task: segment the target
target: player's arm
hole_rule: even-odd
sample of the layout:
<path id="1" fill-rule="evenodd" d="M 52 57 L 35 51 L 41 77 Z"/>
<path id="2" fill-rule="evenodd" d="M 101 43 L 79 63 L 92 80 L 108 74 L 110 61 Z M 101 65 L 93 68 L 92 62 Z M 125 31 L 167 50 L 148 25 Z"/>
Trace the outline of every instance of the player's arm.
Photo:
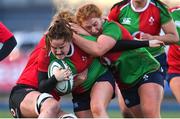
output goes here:
<path id="1" fill-rule="evenodd" d="M 38 72 L 39 87 L 39 91 L 42 92 L 49 92 L 53 90 L 51 89 L 54 89 L 57 83 L 57 82 L 62 81 L 68 79 L 69 75 L 70 75 L 70 71 L 67 69 L 57 69 L 53 72 L 55 73 L 49 78 L 48 79 L 48 74 L 47 72 L 39 71 Z"/>
<path id="2" fill-rule="evenodd" d="M 53 90 L 56 85 L 57 81 L 54 75 L 52 77 L 48 78 L 48 67 L 50 62 L 50 58 L 48 54 L 49 53 L 46 49 L 42 48 L 38 55 L 37 62 L 38 62 L 37 66 L 38 65 L 38 90 L 41 92 L 45 92 L 49 93 Z"/>
<path id="3" fill-rule="evenodd" d="M 164 42 L 157 40 L 144 41 L 132 40 L 118 40 L 114 46 L 110 51 L 110 52 L 114 52 L 128 50 L 132 50 L 137 48 L 146 47 L 158 47 L 165 44 L 164 43 Z"/>
<path id="4" fill-rule="evenodd" d="M 84 51 L 91 55 L 96 56 L 101 56 L 105 54 L 107 52 L 115 45 L 116 41 L 111 37 L 104 35 L 100 35 L 97 39 L 97 41 L 93 41 L 87 40 L 77 34 L 74 33 L 73 36 L 74 40 L 72 41 L 77 45 Z"/>
<path id="5" fill-rule="evenodd" d="M 76 87 L 83 83 L 87 78 L 88 73 L 87 75 L 88 71 L 88 69 L 86 69 L 80 73 L 77 74 L 74 78 L 74 87 Z"/>
<path id="6" fill-rule="evenodd" d="M 172 20 L 167 23 L 162 25 L 162 30 L 163 30 L 165 34 L 160 36 L 161 35 L 152 35 L 145 33 L 141 35 L 141 40 L 148 40 L 146 39 L 151 40 L 156 39 L 162 41 L 166 44 L 170 44 L 177 43 L 179 41 L 179 37 L 174 23 Z"/>
<path id="7" fill-rule="evenodd" d="M 75 43 L 84 51 L 94 56 L 101 56 L 105 54 L 105 53 L 109 51 L 111 52 L 115 52 L 127 50 L 130 50 L 143 47 L 158 47 L 165 44 L 161 41 L 157 40 L 144 41 L 130 40 L 124 40 L 124 39 L 116 41 L 112 38 L 108 36 L 104 35 L 100 35 L 97 40 L 97 42 L 84 39 L 84 38 L 76 34 L 76 36 L 74 42 Z"/>
<path id="8" fill-rule="evenodd" d="M 160 40 L 165 42 L 166 44 L 170 44 L 177 43 L 179 40 L 178 32 L 177 32 L 175 24 L 173 20 L 172 20 L 167 23 L 162 25 L 162 30 L 164 31 L 165 35 L 161 36 L 157 36 L 157 38 L 155 35 L 154 39 Z"/>
<path id="9" fill-rule="evenodd" d="M 4 58 L 8 56 L 15 47 L 17 44 L 16 40 L 14 36 L 13 36 L 10 38 L 1 45 L 3 45 L 1 49 L 0 47 L 0 61 L 4 59 Z"/>
<path id="10" fill-rule="evenodd" d="M 38 80 L 39 84 L 38 89 L 40 92 L 45 92 L 50 93 L 55 87 L 58 81 L 56 79 L 54 75 L 52 77 L 48 78 L 48 73 L 47 72 L 39 71 L 38 72 Z"/>

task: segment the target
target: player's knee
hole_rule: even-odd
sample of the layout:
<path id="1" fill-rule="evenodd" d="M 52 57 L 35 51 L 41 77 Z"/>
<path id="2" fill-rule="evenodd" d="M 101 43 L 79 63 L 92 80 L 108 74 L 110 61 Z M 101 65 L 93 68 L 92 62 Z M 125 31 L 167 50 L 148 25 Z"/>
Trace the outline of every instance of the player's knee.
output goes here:
<path id="1" fill-rule="evenodd" d="M 159 110 L 161 109 L 156 109 L 153 107 L 147 106 L 142 108 L 144 117 L 154 118 L 152 117 L 157 118 L 158 118 L 160 114 Z"/>
<path id="2" fill-rule="evenodd" d="M 131 109 L 125 108 L 122 110 L 121 111 L 124 118 L 133 118 L 134 117 L 132 112 L 129 110 Z"/>
<path id="3" fill-rule="evenodd" d="M 106 109 L 105 108 L 103 105 L 99 104 L 95 103 L 97 104 L 93 104 L 92 102 L 91 106 L 91 110 L 93 114 L 94 116 L 94 114 L 98 115 L 102 114 L 100 113 L 102 112 Z"/>
<path id="4" fill-rule="evenodd" d="M 47 100 L 42 106 L 41 111 L 45 111 L 49 113 L 57 115 L 60 111 L 59 104 L 55 99 L 51 98 L 47 99 Z"/>
<path id="5" fill-rule="evenodd" d="M 121 110 L 121 112 L 127 113 L 131 110 L 129 109 L 127 109 L 129 108 L 125 106 L 120 106 Z"/>

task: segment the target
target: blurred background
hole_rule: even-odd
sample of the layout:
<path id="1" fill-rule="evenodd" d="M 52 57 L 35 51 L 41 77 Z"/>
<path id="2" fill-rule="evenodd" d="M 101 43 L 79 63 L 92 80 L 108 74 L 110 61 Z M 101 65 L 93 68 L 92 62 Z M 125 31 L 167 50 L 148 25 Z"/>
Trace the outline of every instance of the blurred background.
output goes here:
<path id="1" fill-rule="evenodd" d="M 121 0 L 0 0 L 0 20 L 12 31 L 15 36 L 18 43 L 17 47 L 13 51 L 7 58 L 0 63 L 0 118 L 6 118 L 11 117 L 8 111 L 8 99 L 10 91 L 12 87 L 15 83 L 23 69 L 27 61 L 28 56 L 31 51 L 38 42 L 45 32 L 48 27 L 52 17 L 56 12 L 58 10 L 69 10 L 75 12 L 77 8 L 83 4 L 88 3 L 94 3 L 100 7 L 104 11 L 104 15 L 107 15 L 109 10 L 112 6 L 112 5 Z M 167 84 L 165 87 L 165 93 L 162 106 L 162 117 L 167 117 L 171 118 L 173 117 L 180 118 L 180 114 L 177 112 L 180 112 L 180 105 L 176 102 L 174 97 L 172 95 L 171 91 Z M 109 112 L 111 116 L 116 118 L 121 117 L 120 112 L 116 98 L 112 100 L 112 101 L 109 107 Z M 71 94 L 62 98 L 61 105 L 64 110 L 72 112 Z M 180 0 L 161 0 L 164 2 L 170 7 L 177 5 L 180 5 Z"/>

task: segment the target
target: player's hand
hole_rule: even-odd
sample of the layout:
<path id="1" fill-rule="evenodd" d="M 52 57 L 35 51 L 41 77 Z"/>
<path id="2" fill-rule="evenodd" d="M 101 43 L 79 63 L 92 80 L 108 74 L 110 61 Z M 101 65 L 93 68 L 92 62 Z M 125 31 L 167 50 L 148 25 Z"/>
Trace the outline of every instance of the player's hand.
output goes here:
<path id="1" fill-rule="evenodd" d="M 54 72 L 55 77 L 57 80 L 58 81 L 68 80 L 70 75 L 71 75 L 71 71 L 68 69 L 54 69 L 53 74 Z"/>
<path id="2" fill-rule="evenodd" d="M 84 82 L 87 78 L 88 69 L 85 69 L 84 71 L 76 75 L 75 82 L 74 83 L 74 87 L 78 86 Z"/>
<path id="3" fill-rule="evenodd" d="M 141 33 L 140 38 L 140 40 L 145 41 L 149 40 L 153 40 L 155 38 L 151 35 L 146 33 Z"/>
<path id="4" fill-rule="evenodd" d="M 149 47 L 155 47 L 164 46 L 165 45 L 163 41 L 157 40 L 149 40 Z"/>
<path id="5" fill-rule="evenodd" d="M 70 23 L 71 27 L 71 29 L 75 31 L 75 33 L 80 34 L 86 35 L 90 35 L 87 31 L 77 24 L 73 23 Z"/>
<path id="6" fill-rule="evenodd" d="M 88 69 L 85 69 L 85 70 L 77 75 L 77 79 L 83 81 L 87 79 L 87 77 Z"/>

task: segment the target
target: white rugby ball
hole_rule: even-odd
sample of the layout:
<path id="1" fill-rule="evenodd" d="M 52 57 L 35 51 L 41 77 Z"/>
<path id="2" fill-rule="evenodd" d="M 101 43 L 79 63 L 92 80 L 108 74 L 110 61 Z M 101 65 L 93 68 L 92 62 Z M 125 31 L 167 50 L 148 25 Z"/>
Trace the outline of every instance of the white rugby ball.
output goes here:
<path id="1" fill-rule="evenodd" d="M 74 84 L 73 81 L 73 77 L 72 72 L 70 76 L 69 75 L 69 80 L 67 80 L 59 81 L 56 86 L 55 89 L 58 93 L 61 97 L 62 96 L 66 94 L 68 94 L 72 91 L 73 85 Z M 61 69 L 61 68 L 65 69 L 69 68 L 70 69 L 68 65 L 62 60 L 55 60 L 51 62 L 48 68 L 48 76 L 49 78 L 53 76 L 55 70 L 57 69 Z"/>

